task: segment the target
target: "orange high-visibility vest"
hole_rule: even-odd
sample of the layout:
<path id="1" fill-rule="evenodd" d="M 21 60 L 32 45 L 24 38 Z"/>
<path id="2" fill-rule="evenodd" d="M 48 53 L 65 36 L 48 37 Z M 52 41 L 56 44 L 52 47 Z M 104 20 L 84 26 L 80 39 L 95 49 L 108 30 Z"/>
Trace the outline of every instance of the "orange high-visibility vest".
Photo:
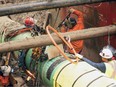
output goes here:
<path id="1" fill-rule="evenodd" d="M 84 28 L 83 17 L 83 13 L 77 10 L 76 10 L 72 13 L 78 16 L 77 23 L 72 29 L 69 29 L 66 31 L 67 30 L 63 28 L 62 27 L 61 32 L 68 32 L 79 30 L 85 29 Z M 75 41 L 71 42 L 71 43 L 78 54 L 82 49 L 83 47 L 83 40 L 77 40 L 79 41 Z M 73 52 L 70 48 L 69 51 L 70 53 L 74 53 Z"/>

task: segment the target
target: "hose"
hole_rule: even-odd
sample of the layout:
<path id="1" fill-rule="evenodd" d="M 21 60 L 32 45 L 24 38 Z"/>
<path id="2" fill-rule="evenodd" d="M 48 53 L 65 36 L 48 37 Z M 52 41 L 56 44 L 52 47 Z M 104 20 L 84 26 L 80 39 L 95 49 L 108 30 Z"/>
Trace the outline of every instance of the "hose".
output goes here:
<path id="1" fill-rule="evenodd" d="M 75 52 L 74 48 L 72 48 L 72 46 L 59 34 L 55 29 L 48 25 L 46 28 L 46 30 L 51 40 L 55 46 L 59 51 L 62 55 L 63 56 L 65 56 L 63 57 L 72 63 L 75 64 L 79 61 L 78 60 L 76 57 L 76 61 L 73 61 L 65 55 L 65 53 L 61 50 L 52 37 L 49 31 L 50 30 L 54 31 L 63 42 L 71 49 L 73 49 L 73 50 L 75 54 L 76 50 Z"/>

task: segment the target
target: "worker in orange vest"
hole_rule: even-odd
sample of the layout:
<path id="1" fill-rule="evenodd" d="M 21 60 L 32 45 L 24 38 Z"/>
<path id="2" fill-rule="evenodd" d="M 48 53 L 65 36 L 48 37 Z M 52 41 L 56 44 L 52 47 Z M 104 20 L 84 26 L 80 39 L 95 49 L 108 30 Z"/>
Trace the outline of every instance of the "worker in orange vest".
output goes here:
<path id="1" fill-rule="evenodd" d="M 70 32 L 78 30 L 83 30 L 84 28 L 83 17 L 83 13 L 75 9 L 71 8 L 70 10 L 69 8 L 69 12 L 72 14 L 74 14 L 78 17 L 76 21 L 75 18 L 71 17 L 70 17 L 64 21 L 63 26 L 61 30 L 61 32 Z M 83 40 L 80 40 L 76 41 L 72 41 L 71 43 L 78 54 L 79 53 L 80 53 L 83 47 Z M 70 53 L 74 54 L 72 50 L 70 49 L 68 49 L 69 53 Z"/>

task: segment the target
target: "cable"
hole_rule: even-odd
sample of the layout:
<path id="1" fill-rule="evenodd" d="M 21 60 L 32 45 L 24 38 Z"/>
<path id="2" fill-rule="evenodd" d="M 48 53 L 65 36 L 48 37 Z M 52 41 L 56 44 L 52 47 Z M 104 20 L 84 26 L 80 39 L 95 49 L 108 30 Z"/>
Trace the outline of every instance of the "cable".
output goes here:
<path id="1" fill-rule="evenodd" d="M 65 56 L 63 57 L 72 63 L 75 64 L 79 61 L 78 60 L 76 57 L 76 62 L 71 60 L 71 59 L 67 57 L 63 51 L 61 50 L 52 37 L 49 31 L 49 29 L 55 32 L 62 41 L 71 49 L 73 49 L 73 52 L 74 50 L 68 42 L 58 33 L 55 29 L 48 25 L 46 28 L 46 30 L 52 42 L 55 46 L 60 52 L 62 55 L 63 56 Z M 74 52 L 74 53 L 75 53 L 76 52 Z"/>

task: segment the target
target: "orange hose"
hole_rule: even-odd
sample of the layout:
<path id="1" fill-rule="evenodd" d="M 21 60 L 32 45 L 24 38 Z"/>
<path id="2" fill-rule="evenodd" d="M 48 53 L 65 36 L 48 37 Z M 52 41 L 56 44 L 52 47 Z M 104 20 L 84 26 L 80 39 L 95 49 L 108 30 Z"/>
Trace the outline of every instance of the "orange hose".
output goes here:
<path id="1" fill-rule="evenodd" d="M 56 43 L 52 37 L 49 31 L 49 29 L 55 32 L 58 36 L 69 48 L 73 50 L 76 55 L 76 52 L 72 46 L 71 43 L 69 43 L 58 33 L 55 29 L 48 25 L 46 28 L 46 30 L 51 40 L 55 46 L 60 52 L 62 55 L 63 57 L 64 55 L 64 58 L 68 60 L 72 63 L 76 64 L 78 61 L 77 57 L 76 60 L 77 61 L 73 61 L 65 55 L 65 54 Z"/>
<path id="2" fill-rule="evenodd" d="M 32 30 L 32 28 L 25 28 L 23 29 L 22 29 L 12 32 L 11 33 L 6 36 L 8 36 L 12 37 L 22 33 L 28 31 Z"/>

